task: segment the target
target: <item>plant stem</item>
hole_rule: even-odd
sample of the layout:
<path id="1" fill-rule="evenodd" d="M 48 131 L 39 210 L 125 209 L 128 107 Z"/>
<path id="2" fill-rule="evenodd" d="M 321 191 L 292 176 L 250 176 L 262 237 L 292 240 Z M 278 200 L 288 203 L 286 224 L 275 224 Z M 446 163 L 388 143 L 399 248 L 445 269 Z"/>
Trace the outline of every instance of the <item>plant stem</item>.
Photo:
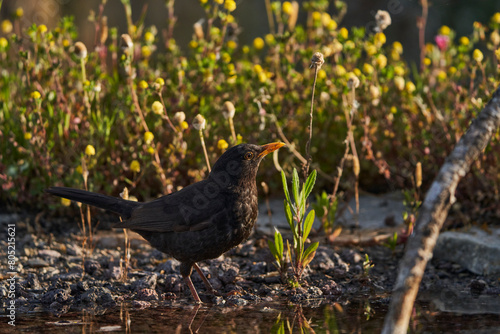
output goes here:
<path id="1" fill-rule="evenodd" d="M 310 147 L 312 139 L 312 135 L 313 115 L 314 99 L 316 82 L 317 80 L 318 68 L 319 67 L 315 66 L 314 78 L 312 90 L 311 101 L 310 115 L 309 134 L 309 138 L 307 143 L 306 144 L 306 159 L 307 161 L 304 167 L 304 179 L 307 179 L 309 172 L 309 170 L 312 159 L 310 152 Z"/>
<path id="2" fill-rule="evenodd" d="M 203 148 L 205 158 L 207 166 L 209 172 L 211 172 L 211 168 L 206 147 L 202 130 L 199 130 L 199 134 L 201 143 Z"/>

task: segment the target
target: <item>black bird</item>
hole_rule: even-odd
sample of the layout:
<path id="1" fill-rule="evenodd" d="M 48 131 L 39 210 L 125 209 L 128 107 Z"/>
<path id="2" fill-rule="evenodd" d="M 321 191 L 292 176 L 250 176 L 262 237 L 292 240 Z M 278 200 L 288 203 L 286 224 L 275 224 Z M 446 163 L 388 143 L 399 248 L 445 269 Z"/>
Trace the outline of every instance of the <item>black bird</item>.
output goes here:
<path id="1" fill-rule="evenodd" d="M 205 260 L 215 258 L 241 243 L 249 237 L 256 221 L 258 210 L 256 176 L 259 165 L 264 156 L 286 145 L 277 141 L 266 145 L 241 144 L 227 150 L 217 161 L 206 179 L 188 186 L 179 191 L 148 202 L 141 203 L 77 189 L 61 187 L 52 187 L 44 191 L 48 193 L 118 213 L 126 220 L 113 226 L 117 228 L 128 228 L 138 233 L 154 247 L 180 261 L 180 272 L 197 303 L 201 302 L 190 278 L 193 266 L 201 277 L 208 290 L 215 295 L 215 291 L 196 263 Z"/>

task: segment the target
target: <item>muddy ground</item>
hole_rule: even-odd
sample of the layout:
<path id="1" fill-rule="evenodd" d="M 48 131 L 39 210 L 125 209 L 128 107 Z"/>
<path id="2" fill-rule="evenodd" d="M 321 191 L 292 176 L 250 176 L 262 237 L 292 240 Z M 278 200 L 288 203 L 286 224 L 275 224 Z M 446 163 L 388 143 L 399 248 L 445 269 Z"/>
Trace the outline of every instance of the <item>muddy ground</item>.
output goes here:
<path id="1" fill-rule="evenodd" d="M 10 291 L 9 272 L 16 272 L 15 298 L 17 314 L 26 314 L 39 311 L 47 311 L 57 316 L 76 310 L 88 310 L 97 315 L 124 303 L 139 309 L 153 308 L 158 305 L 192 305 L 193 300 L 179 273 L 179 262 L 152 248 L 139 235 L 131 234 L 131 255 L 127 278 L 123 277 L 124 239 L 123 231 L 109 228 L 116 217 L 101 220 L 92 241 L 94 248 L 91 254 L 85 255 L 82 245 L 83 239 L 76 220 L 28 215 L 3 215 L 3 224 L 14 223 L 16 227 L 15 243 L 17 258 L 14 268 L 8 269 L 8 261 L 1 261 L 1 277 L 0 293 L 5 313 Z M 312 306 L 331 301 L 365 298 L 382 305 L 387 305 L 397 272 L 398 262 L 404 252 L 404 245 L 398 245 L 393 251 L 377 239 L 359 244 L 349 244 L 349 237 L 344 236 L 341 245 L 335 241 L 331 242 L 320 234 L 312 238 L 320 242 L 316 255 L 306 272 L 301 288 L 293 288 L 282 283 L 267 245 L 268 236 L 256 231 L 249 240 L 219 258 L 199 263 L 202 269 L 220 296 L 213 296 L 207 293 L 203 284 L 197 273 L 193 273 L 192 279 L 203 301 L 216 307 L 252 306 L 264 303 L 285 302 L 308 306 Z M 435 295 L 453 300 L 458 295 L 466 295 L 473 299 L 482 296 L 498 296 L 500 292 L 499 278 L 478 276 L 453 263 L 440 261 L 431 261 L 426 270 L 419 294 L 420 298 L 432 300 Z M 7 237 L 1 237 L 0 246 L 2 259 L 7 259 Z M 359 240 L 359 232 L 353 232 L 352 236 Z M 366 254 L 370 262 L 366 263 Z"/>

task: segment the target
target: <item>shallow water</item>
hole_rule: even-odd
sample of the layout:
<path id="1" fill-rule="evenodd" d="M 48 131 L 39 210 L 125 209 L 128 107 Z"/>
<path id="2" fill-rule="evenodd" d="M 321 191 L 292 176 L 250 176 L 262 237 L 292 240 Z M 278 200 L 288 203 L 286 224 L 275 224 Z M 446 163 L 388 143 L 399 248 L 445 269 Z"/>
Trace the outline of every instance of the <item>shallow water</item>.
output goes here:
<path id="1" fill-rule="evenodd" d="M 33 333 L 85 333 L 104 332 L 127 333 L 189 333 L 193 332 L 208 333 L 300 333 L 302 328 L 304 333 L 380 333 L 387 310 L 387 300 L 372 301 L 362 300 L 325 303 L 324 301 L 315 306 L 302 306 L 290 304 L 260 304 L 256 306 L 232 307 L 208 306 L 195 306 L 183 304 L 164 306 L 160 304 L 156 307 L 142 310 L 129 307 L 125 304 L 110 310 L 69 312 L 59 317 L 49 313 L 39 312 L 19 315 L 16 320 L 16 330 L 20 332 Z M 410 324 L 409 333 L 469 333 L 500 333 L 500 317 L 496 315 L 468 315 L 438 312 L 427 304 L 421 304 L 416 307 Z M 2 332 L 9 326 L 2 326 Z"/>

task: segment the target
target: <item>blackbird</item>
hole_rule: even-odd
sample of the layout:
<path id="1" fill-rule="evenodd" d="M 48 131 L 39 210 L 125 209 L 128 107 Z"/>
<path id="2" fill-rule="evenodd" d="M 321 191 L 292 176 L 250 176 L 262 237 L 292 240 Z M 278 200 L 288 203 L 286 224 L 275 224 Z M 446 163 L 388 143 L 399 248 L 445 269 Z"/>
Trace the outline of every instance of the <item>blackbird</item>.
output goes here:
<path id="1" fill-rule="evenodd" d="M 206 179 L 188 186 L 177 192 L 143 203 L 123 199 L 77 189 L 61 187 L 51 187 L 45 190 L 48 193 L 118 213 L 126 220 L 113 225 L 117 228 L 128 228 L 138 233 L 154 247 L 180 261 L 180 272 L 191 292 L 196 303 L 202 303 L 190 278 L 193 266 L 199 274 L 210 293 L 216 293 L 196 263 L 204 260 L 216 258 L 227 251 L 238 245 L 249 237 L 256 221 L 258 210 L 256 175 L 260 163 L 264 156 L 286 145 L 278 142 L 260 146 L 251 144 L 241 144 L 228 149 L 217 161 Z"/>

